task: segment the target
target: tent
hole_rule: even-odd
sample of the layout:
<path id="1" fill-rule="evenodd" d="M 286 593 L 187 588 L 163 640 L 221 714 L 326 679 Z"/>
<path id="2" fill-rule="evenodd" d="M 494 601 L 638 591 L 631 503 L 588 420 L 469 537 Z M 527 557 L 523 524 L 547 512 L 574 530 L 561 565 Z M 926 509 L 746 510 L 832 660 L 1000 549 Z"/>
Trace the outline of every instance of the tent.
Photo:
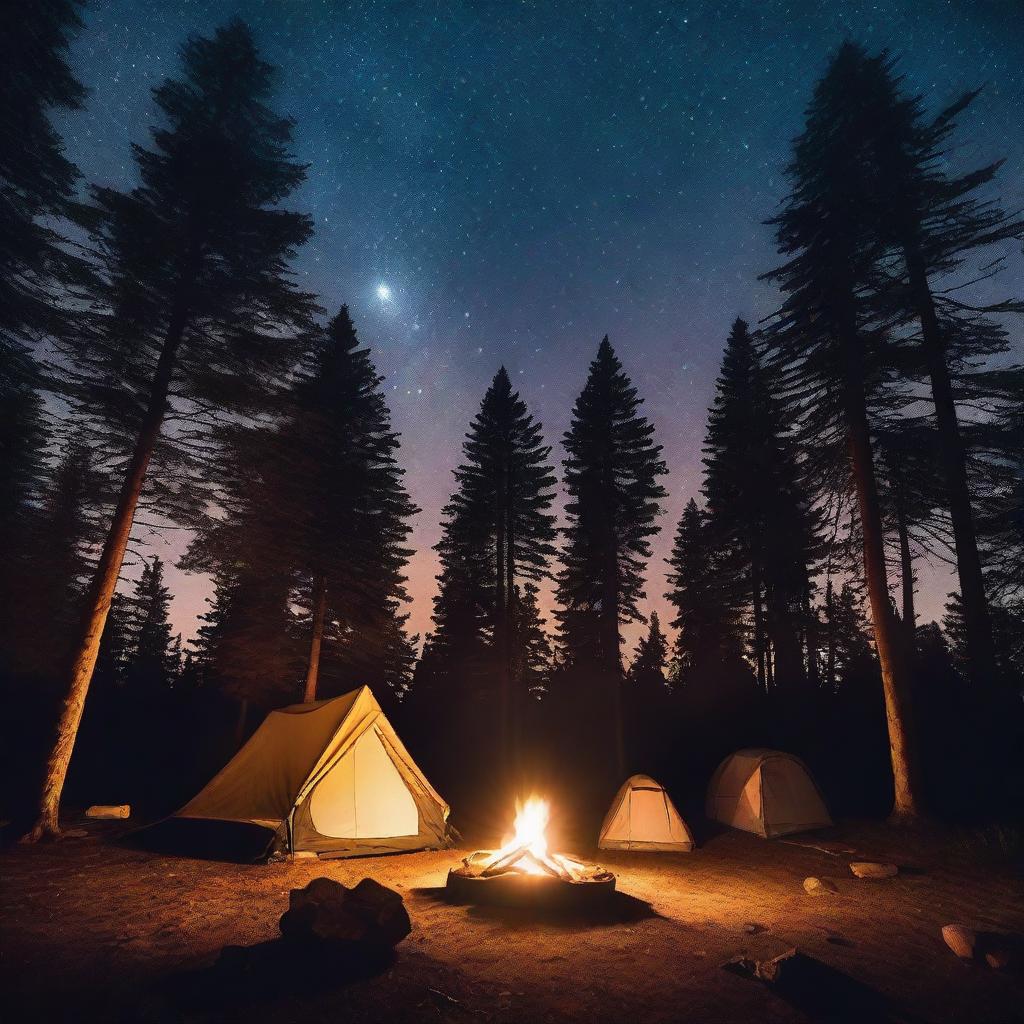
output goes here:
<path id="1" fill-rule="evenodd" d="M 706 812 L 708 817 L 735 828 L 753 832 L 765 838 L 830 826 L 832 822 L 822 796 L 804 763 L 793 755 L 769 749 L 755 748 L 739 751 L 729 756 L 720 764 L 711 781 L 707 797 Z"/>
<path id="2" fill-rule="evenodd" d="M 616 795 L 602 825 L 599 838 L 599 848 L 659 852 L 686 852 L 693 849 L 694 843 L 692 835 L 663 787 L 649 776 L 637 774 L 627 779 Z"/>
<path id="3" fill-rule="evenodd" d="M 168 820 L 179 824 L 211 822 L 234 826 L 262 838 L 263 855 L 275 848 L 332 856 L 349 856 L 406 851 L 446 845 L 449 808 L 411 758 L 367 686 L 336 698 L 290 706 L 271 712 L 250 739 L 204 789 Z"/>

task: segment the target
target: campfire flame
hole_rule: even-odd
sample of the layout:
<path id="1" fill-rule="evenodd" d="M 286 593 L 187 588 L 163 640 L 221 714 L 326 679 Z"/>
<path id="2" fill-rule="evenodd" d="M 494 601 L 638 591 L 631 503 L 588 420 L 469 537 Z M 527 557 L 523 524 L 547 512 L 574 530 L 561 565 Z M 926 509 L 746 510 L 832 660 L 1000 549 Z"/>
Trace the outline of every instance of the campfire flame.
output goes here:
<path id="1" fill-rule="evenodd" d="M 550 819 L 550 807 L 549 802 L 536 796 L 532 796 L 521 805 L 517 806 L 513 836 L 489 856 L 482 866 L 482 873 L 485 877 L 510 871 L 514 871 L 534 875 L 551 875 L 566 881 L 578 881 L 585 875 L 587 866 L 581 862 L 561 854 L 548 852 L 546 829 Z"/>
<path id="2" fill-rule="evenodd" d="M 547 848 L 546 829 L 550 819 L 550 806 L 547 800 L 532 796 L 518 807 L 514 823 L 514 836 L 496 851 L 489 867 L 518 851 L 530 854 L 523 860 L 522 869 L 532 874 L 545 874 L 544 868 L 540 865 L 547 859 Z"/>

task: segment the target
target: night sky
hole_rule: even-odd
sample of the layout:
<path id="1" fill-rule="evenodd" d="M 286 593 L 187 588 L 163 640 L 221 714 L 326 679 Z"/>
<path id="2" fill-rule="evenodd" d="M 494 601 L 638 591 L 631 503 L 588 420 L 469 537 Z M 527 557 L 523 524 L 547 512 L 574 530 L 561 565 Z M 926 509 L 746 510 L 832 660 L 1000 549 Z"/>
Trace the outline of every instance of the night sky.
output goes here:
<path id="1" fill-rule="evenodd" d="M 283 70 L 277 108 L 296 118 L 297 156 L 310 164 L 308 179 L 289 204 L 314 216 L 316 231 L 296 267 L 331 312 L 346 301 L 386 383 L 411 495 L 423 511 L 416 517 L 410 580 L 413 632 L 428 629 L 441 506 L 448 498 L 464 432 L 494 372 L 504 363 L 561 458 L 559 441 L 600 339 L 606 332 L 643 395 L 668 460 L 670 496 L 655 549 L 649 606 L 663 608 L 663 564 L 682 505 L 699 490 L 705 416 L 729 324 L 739 314 L 754 322 L 774 309 L 777 296 L 756 278 L 776 261 L 766 220 L 786 192 L 782 169 L 814 83 L 831 51 L 846 37 L 899 52 L 910 87 L 928 94 L 932 110 L 979 83 L 988 86 L 963 125 L 958 161 L 1007 157 L 1000 188 L 1008 206 L 1024 206 L 1024 4 L 1017 0 L 791 3 L 762 0 L 689 2 L 412 2 L 91 0 L 72 63 L 91 92 L 86 109 L 57 122 L 87 181 L 125 188 L 135 184 L 129 142 L 143 142 L 154 115 L 149 88 L 177 69 L 177 47 L 188 33 L 206 34 L 236 14 L 251 24 L 264 56 Z M 209 587 L 204 579 L 171 571 L 175 626 L 190 636 Z M 950 580 L 922 569 L 922 615 L 938 615 Z M 1006 275 L 984 294 L 1018 291 L 1024 272 L 1018 247 Z M 153 538 L 150 548 L 173 562 L 183 542 Z"/>

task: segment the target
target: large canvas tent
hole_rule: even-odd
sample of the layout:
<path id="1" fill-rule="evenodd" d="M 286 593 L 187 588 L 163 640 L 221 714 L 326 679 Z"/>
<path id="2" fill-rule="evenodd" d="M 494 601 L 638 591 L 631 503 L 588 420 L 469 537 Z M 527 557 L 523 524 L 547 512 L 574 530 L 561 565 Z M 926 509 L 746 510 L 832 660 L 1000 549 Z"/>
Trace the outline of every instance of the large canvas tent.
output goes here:
<path id="1" fill-rule="evenodd" d="M 339 856 L 402 852 L 446 844 L 448 808 L 410 756 L 367 686 L 337 698 L 289 706 L 270 713 L 258 730 L 208 785 L 169 820 L 178 824 L 221 823 L 262 837 L 262 854 L 274 849 Z"/>
<path id="2" fill-rule="evenodd" d="M 599 849 L 610 849 L 661 852 L 687 852 L 693 849 L 694 843 L 692 835 L 664 788 L 649 776 L 638 774 L 627 779 L 616 795 L 603 822 L 599 837 Z"/>
<path id="3" fill-rule="evenodd" d="M 761 748 L 739 750 L 725 759 L 719 766 L 711 780 L 707 797 L 706 812 L 708 817 L 735 828 L 752 832 L 766 838 L 830 826 L 832 821 L 823 799 L 805 764 L 798 757 L 779 751 Z"/>

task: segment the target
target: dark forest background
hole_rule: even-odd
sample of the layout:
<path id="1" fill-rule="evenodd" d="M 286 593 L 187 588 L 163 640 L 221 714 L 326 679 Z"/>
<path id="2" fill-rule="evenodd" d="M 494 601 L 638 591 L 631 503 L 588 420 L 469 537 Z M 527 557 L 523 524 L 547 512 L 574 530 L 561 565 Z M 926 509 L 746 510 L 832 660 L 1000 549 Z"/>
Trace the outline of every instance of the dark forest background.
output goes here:
<path id="1" fill-rule="evenodd" d="M 369 685 L 432 781 L 470 825 L 509 805 L 495 797 L 543 784 L 562 806 L 595 811 L 629 771 L 648 771 L 668 786 L 686 814 L 699 815 L 706 781 L 721 757 L 745 745 L 778 746 L 806 758 L 836 814 L 930 816 L 971 823 L 1014 820 L 1024 802 L 1024 370 L 1010 358 L 1023 307 L 1015 298 L 982 308 L 964 298 L 973 282 L 999 273 L 999 252 L 1024 236 L 1024 223 L 998 203 L 998 164 L 954 172 L 948 155 L 970 129 L 972 93 L 936 114 L 901 76 L 896 58 L 848 43 L 829 58 L 787 168 L 789 192 L 776 219 L 778 313 L 757 326 L 737 320 L 728 336 L 704 439 L 704 485 L 676 525 L 658 520 L 668 473 L 642 399 L 608 337 L 597 345 L 556 466 L 548 438 L 500 367 L 468 428 L 439 544 L 440 578 L 430 635 L 408 635 L 404 570 L 412 514 L 380 378 L 346 308 L 327 310 L 299 287 L 289 265 L 313 227 L 287 200 L 307 171 L 290 154 L 292 123 L 273 109 L 275 77 L 241 21 L 183 44 L 180 68 L 154 91 L 160 118 L 146 147 L 133 147 L 140 185 L 128 193 L 81 183 L 48 116 L 89 101 L 65 58 L 82 6 L 69 0 L 28 5 L 1 42 L 3 143 L 0 153 L 0 582 L 5 816 L 30 819 L 40 789 L 70 803 L 129 802 L 152 816 L 179 806 L 219 768 L 271 708 Z M 131 528 L 144 524 L 191 532 L 182 568 L 210 574 L 215 586 L 196 638 L 173 635 L 162 560 L 132 553 Z M 914 568 L 924 556 L 950 562 L 959 584 L 940 623 L 918 620 Z M 646 588 L 663 588 L 675 616 L 668 624 L 642 614 Z M 650 539 L 662 528 L 676 531 L 669 565 L 651 565 Z M 632 621 L 646 630 L 635 651 L 622 650 L 621 628 Z M 556 607 L 546 622 L 538 594 L 553 581 Z M 566 504 L 561 528 L 551 510 L 560 489 Z"/>

